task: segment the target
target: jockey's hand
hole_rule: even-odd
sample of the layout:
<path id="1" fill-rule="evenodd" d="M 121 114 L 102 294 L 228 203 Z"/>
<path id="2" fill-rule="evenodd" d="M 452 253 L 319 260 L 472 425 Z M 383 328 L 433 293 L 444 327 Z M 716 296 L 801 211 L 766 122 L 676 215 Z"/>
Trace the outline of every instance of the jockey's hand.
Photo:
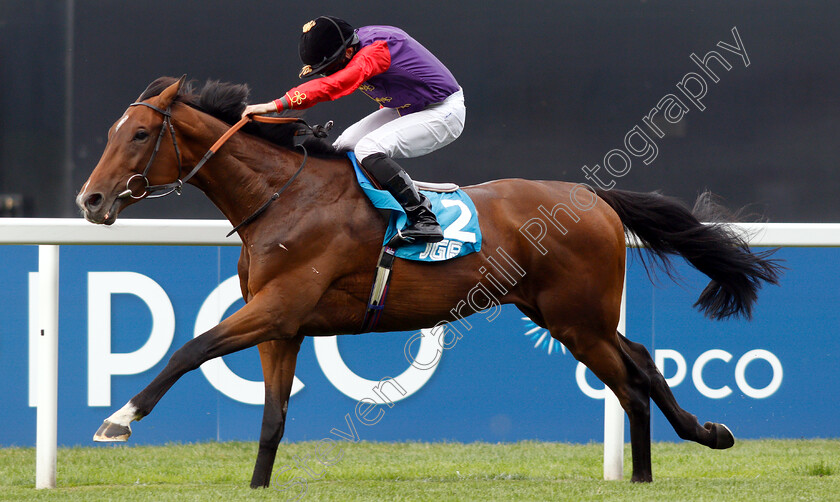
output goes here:
<path id="1" fill-rule="evenodd" d="M 248 105 L 244 110 L 242 114 L 242 119 L 248 115 L 254 115 L 252 114 L 260 115 L 268 113 L 276 112 L 277 108 L 273 102 L 267 102 L 267 103 Z"/>

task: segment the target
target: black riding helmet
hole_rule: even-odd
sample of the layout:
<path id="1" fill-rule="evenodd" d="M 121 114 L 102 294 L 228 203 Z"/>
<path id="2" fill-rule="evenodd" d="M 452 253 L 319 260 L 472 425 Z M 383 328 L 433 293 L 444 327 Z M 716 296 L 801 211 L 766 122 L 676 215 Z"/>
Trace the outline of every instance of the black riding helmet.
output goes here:
<path id="1" fill-rule="evenodd" d="M 304 65 L 299 75 L 300 78 L 311 77 L 322 73 L 332 65 L 341 59 L 346 49 L 357 43 L 359 39 L 353 27 L 345 21 L 339 18 L 331 16 L 321 16 L 305 24 L 299 43 L 299 52 L 300 58 Z"/>

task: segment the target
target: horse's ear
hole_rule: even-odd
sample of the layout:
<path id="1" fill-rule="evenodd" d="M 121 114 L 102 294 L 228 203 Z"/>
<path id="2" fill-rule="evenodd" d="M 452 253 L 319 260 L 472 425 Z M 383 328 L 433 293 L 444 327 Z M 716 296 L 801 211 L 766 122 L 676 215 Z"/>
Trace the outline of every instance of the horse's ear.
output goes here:
<path id="1" fill-rule="evenodd" d="M 186 74 L 184 74 L 178 81 L 168 86 L 165 90 L 161 92 L 160 96 L 160 100 L 158 106 L 163 109 L 167 108 L 171 105 L 184 83 L 186 79 Z"/>

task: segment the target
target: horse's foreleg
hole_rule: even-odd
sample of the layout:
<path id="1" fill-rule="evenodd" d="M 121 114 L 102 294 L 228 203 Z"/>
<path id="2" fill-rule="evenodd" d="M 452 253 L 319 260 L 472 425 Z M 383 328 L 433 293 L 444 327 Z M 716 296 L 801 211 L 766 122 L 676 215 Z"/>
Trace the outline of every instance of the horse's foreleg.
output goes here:
<path id="1" fill-rule="evenodd" d="M 94 436 L 94 441 L 126 441 L 131 433 L 130 422 L 141 419 L 149 414 L 160 399 L 182 375 L 197 368 L 208 360 L 247 348 L 272 338 L 282 338 L 284 333 L 291 337 L 297 330 L 297 326 L 279 326 L 270 306 L 258 301 L 251 301 L 244 307 L 212 329 L 186 343 L 172 355 L 166 366 L 148 386 L 130 400 L 125 406 L 105 420 Z"/>
<path id="2" fill-rule="evenodd" d="M 251 482 L 251 488 L 269 487 L 270 479 L 278 445 L 283 436 L 289 398 L 293 384 L 297 355 L 304 336 L 298 336 L 288 340 L 272 340 L 258 344 L 265 383 L 265 398 L 264 411 L 257 458 Z"/>
<path id="3" fill-rule="evenodd" d="M 727 425 L 709 422 L 701 426 L 696 417 L 679 406 L 664 377 L 658 369 L 646 348 L 642 345 L 631 341 L 619 333 L 619 339 L 622 346 L 627 353 L 648 376 L 651 382 L 651 397 L 663 413 L 679 436 L 685 440 L 690 440 L 714 449 L 725 449 L 734 445 L 735 439 Z"/>

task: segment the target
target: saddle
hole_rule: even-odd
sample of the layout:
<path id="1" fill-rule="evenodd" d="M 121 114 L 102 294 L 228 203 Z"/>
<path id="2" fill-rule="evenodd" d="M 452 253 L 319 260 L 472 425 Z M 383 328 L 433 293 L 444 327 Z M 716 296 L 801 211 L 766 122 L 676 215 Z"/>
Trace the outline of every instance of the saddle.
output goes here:
<path id="1" fill-rule="evenodd" d="M 434 183 L 418 181 L 414 181 L 414 185 L 418 190 L 429 191 L 439 193 L 451 193 L 455 192 L 460 189 L 459 185 L 452 183 Z"/>
<path id="2" fill-rule="evenodd" d="M 365 315 L 360 333 L 373 331 L 383 312 L 392 268 L 395 258 L 426 262 L 437 262 L 452 259 L 479 251 L 481 247 L 481 233 L 476 209 L 469 196 L 456 185 L 451 183 L 438 184 L 432 183 L 414 182 L 417 188 L 424 191 L 444 231 L 444 239 L 438 242 L 409 244 L 403 241 L 399 232 L 407 220 L 404 211 L 391 194 L 374 186 L 372 179 L 365 174 L 352 152 L 348 152 L 347 156 L 351 161 L 360 186 L 373 205 L 380 210 L 390 210 L 391 214 L 378 261 Z"/>

